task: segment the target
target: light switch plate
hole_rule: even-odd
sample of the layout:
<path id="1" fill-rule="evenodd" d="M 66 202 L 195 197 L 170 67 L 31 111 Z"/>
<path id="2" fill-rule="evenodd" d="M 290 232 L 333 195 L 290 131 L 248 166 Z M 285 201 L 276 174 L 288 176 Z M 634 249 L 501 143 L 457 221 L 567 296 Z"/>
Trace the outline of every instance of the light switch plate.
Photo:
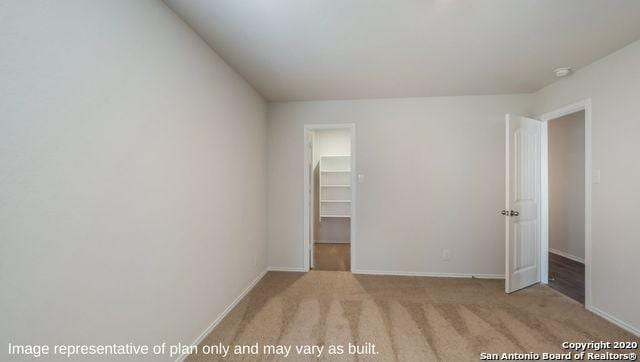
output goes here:
<path id="1" fill-rule="evenodd" d="M 365 175 L 363 174 L 358 174 L 357 177 L 357 182 L 359 183 L 363 183 L 365 179 Z"/>

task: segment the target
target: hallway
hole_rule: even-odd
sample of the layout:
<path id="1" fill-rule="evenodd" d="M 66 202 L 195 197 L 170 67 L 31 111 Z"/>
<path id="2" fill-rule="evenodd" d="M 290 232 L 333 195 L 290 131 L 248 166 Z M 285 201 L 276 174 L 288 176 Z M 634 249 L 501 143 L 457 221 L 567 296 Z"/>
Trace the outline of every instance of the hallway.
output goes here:
<path id="1" fill-rule="evenodd" d="M 314 270 L 333 271 L 351 271 L 350 260 L 350 244 L 336 243 L 314 243 Z"/>
<path id="2" fill-rule="evenodd" d="M 569 259 L 553 253 L 549 253 L 549 281 L 548 286 L 565 295 L 583 304 L 585 303 L 585 265 L 576 261 Z"/>

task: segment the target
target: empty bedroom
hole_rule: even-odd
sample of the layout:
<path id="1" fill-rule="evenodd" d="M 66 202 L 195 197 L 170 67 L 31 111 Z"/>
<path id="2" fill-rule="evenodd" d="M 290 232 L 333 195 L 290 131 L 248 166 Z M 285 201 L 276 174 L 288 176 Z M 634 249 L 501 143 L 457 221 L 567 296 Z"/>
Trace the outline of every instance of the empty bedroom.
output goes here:
<path id="1" fill-rule="evenodd" d="M 1 361 L 138 361 L 322 361 L 637 360 L 640 340 L 640 141 L 640 0 L 62 0 L 0 0 L 0 323 Z"/>

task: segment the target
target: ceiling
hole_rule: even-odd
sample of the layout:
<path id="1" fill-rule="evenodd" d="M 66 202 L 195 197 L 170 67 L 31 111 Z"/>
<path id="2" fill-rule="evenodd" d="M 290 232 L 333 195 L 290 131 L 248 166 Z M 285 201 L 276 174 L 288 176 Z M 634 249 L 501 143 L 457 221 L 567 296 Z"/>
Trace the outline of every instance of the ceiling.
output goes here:
<path id="1" fill-rule="evenodd" d="M 640 1 L 632 0 L 308 0 L 164 0 L 167 4 L 210 44 L 212 48 L 267 99 L 273 101 L 493 94 L 533 92 L 554 81 L 553 68 L 568 66 L 578 69 L 640 38 Z"/>

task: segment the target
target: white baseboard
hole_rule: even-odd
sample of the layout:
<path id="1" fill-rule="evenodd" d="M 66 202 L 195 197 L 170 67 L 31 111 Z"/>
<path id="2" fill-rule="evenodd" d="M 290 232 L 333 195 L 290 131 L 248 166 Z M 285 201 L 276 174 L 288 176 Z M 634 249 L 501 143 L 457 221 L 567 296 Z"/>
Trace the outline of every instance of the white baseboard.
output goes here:
<path id="1" fill-rule="evenodd" d="M 305 272 L 307 271 L 303 268 L 293 267 L 268 267 L 268 271 L 272 271 L 289 272 Z"/>
<path id="2" fill-rule="evenodd" d="M 321 244 L 325 243 L 340 244 L 350 244 L 350 241 L 333 241 L 317 240 L 318 241 L 314 241 L 314 243 L 318 243 Z"/>
<path id="3" fill-rule="evenodd" d="M 463 278 L 493 279 L 504 279 L 504 275 L 500 274 L 481 274 L 459 273 L 445 273 L 423 272 L 395 271 L 364 270 L 352 270 L 353 275 L 354 274 L 381 275 L 406 276 L 413 276 L 436 277 Z"/>
<path id="4" fill-rule="evenodd" d="M 548 251 L 555 254 L 566 258 L 580 263 L 585 264 L 585 259 L 577 256 L 572 255 L 566 252 L 561 251 L 556 249 L 549 248 Z"/>
<path id="5" fill-rule="evenodd" d="M 268 269 L 266 269 L 257 276 L 228 307 L 201 333 L 191 345 L 199 345 L 210 332 L 218 325 L 237 304 L 244 298 L 267 273 Z M 184 354 L 176 359 L 176 362 L 184 361 L 189 354 Z"/>
<path id="6" fill-rule="evenodd" d="M 593 313 L 603 318 L 625 330 L 633 334 L 638 337 L 640 337 L 640 329 L 636 328 L 617 318 L 612 316 L 609 314 L 595 307 L 591 306 L 592 307 L 586 308 Z"/>

